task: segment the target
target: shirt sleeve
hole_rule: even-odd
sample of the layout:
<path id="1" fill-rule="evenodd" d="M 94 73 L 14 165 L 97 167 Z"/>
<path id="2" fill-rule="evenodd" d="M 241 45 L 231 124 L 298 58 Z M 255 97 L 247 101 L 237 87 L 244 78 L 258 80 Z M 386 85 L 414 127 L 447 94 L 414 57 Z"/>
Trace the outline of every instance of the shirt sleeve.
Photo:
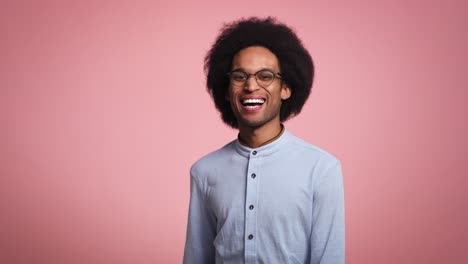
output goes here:
<path id="1" fill-rule="evenodd" d="M 190 199 L 188 219 L 186 238 L 183 261 L 184 264 L 206 264 L 215 263 L 215 251 L 213 243 L 216 233 L 216 219 L 207 206 L 204 193 L 198 180 L 192 175 L 190 182 Z"/>
<path id="2" fill-rule="evenodd" d="M 313 201 L 312 223 L 311 244 L 311 264 L 341 264 L 345 263 L 345 218 L 344 201 L 343 180 L 341 166 L 339 160 L 336 164 L 330 167 L 321 175 L 317 179 L 316 185 L 314 186 Z"/>

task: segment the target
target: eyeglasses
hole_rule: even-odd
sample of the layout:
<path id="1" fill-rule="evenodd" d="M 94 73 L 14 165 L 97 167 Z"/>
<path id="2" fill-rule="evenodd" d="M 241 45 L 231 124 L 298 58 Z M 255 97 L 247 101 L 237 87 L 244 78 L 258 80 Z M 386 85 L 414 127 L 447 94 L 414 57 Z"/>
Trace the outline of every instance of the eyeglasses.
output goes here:
<path id="1" fill-rule="evenodd" d="M 264 69 L 260 70 L 253 74 L 249 74 L 242 70 L 238 69 L 227 73 L 230 79 L 231 83 L 235 86 L 244 87 L 250 76 L 254 76 L 256 81 L 258 85 L 264 88 L 268 86 L 273 82 L 275 78 L 281 79 L 281 73 L 277 72 L 276 74 L 274 71 L 268 69 Z"/>

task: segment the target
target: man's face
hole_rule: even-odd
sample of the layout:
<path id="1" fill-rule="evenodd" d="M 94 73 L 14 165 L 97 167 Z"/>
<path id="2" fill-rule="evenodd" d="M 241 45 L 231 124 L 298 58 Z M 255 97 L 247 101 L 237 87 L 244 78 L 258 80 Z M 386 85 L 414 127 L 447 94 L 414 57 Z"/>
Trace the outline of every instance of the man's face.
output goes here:
<path id="1" fill-rule="evenodd" d="M 245 127 L 258 128 L 269 124 L 280 123 L 280 117 L 279 115 L 282 101 L 290 97 L 291 93 L 290 88 L 278 78 L 274 78 L 270 85 L 264 86 L 259 85 L 256 80 L 255 76 L 251 76 L 247 80 L 244 85 L 234 85 L 233 81 L 230 82 L 228 100 L 230 101 L 231 107 L 237 119 L 240 128 Z M 241 50 L 234 56 L 231 70 L 241 70 L 248 74 L 254 74 L 261 70 L 268 69 L 275 73 L 281 72 L 276 55 L 266 48 L 258 46 L 253 46 Z"/>

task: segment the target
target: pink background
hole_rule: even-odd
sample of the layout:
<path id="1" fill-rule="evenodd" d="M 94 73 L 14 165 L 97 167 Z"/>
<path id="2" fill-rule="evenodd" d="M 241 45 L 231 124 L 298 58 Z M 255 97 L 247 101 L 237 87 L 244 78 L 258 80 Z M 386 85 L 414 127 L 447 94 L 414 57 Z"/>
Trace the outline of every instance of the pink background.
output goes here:
<path id="1" fill-rule="evenodd" d="M 468 161 L 467 88 L 468 7 L 465 1 L 365 1 L 229 1 L 170 1 L 2 1 L 0 15 L 0 264 L 31 263 L 107 263 L 111 264 L 182 263 L 189 194 L 189 167 L 199 157 L 222 146 L 236 136 L 236 132 L 223 125 L 204 87 L 203 57 L 215 38 L 223 22 L 251 15 L 272 15 L 295 28 L 315 60 L 317 73 L 312 95 L 301 115 L 285 124 L 293 133 L 332 152 L 343 162 L 346 193 L 347 263 L 468 263 Z"/>

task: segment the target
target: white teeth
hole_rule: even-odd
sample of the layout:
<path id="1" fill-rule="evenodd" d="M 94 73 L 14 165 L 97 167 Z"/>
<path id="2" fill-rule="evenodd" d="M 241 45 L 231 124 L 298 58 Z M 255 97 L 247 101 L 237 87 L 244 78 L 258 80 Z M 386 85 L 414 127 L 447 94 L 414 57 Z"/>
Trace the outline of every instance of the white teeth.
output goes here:
<path id="1" fill-rule="evenodd" d="M 242 101 L 243 104 L 254 103 L 258 103 L 262 104 L 266 101 L 263 99 L 258 99 L 254 98 L 256 99 L 246 99 Z"/>

